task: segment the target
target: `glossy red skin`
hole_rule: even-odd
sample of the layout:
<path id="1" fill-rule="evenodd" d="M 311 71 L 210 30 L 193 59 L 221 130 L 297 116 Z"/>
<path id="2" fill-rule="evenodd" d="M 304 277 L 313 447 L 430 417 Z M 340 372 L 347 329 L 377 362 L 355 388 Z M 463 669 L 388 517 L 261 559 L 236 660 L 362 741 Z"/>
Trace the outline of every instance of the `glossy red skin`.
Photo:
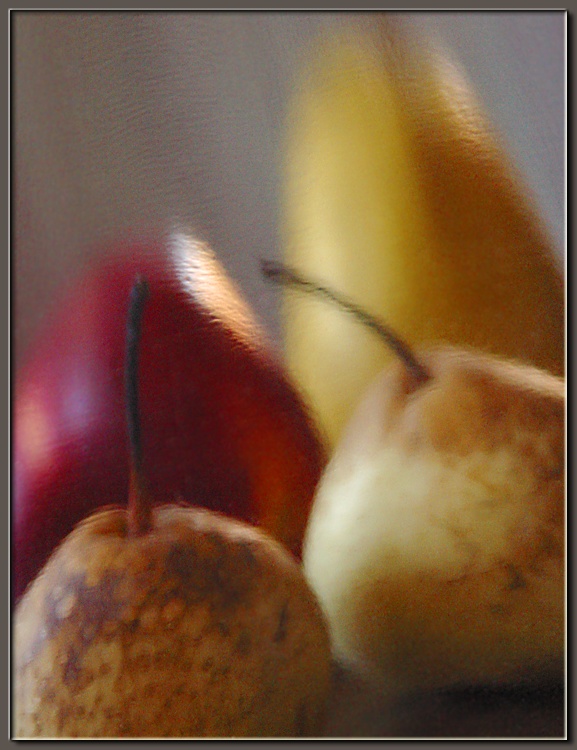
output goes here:
<path id="1" fill-rule="evenodd" d="M 18 372 L 15 384 L 12 527 L 13 600 L 17 600 L 55 547 L 81 519 L 100 506 L 125 503 L 128 495 L 129 463 L 124 398 L 125 330 L 129 293 L 137 273 L 149 280 L 150 294 L 143 316 L 139 384 L 144 465 L 156 503 L 182 501 L 214 509 L 262 526 L 300 556 L 302 538 L 313 494 L 325 461 L 325 451 L 304 404 L 285 374 L 282 364 L 259 333 L 249 333 L 240 325 L 231 327 L 202 299 L 204 286 L 220 287 L 224 271 L 215 268 L 203 249 L 189 246 L 187 253 L 193 265 L 196 290 L 178 278 L 167 238 L 159 236 L 144 243 L 126 243 L 111 256 L 86 272 L 59 301 L 57 311 L 38 338 L 25 365 Z M 208 283 L 202 281 L 209 266 Z"/>

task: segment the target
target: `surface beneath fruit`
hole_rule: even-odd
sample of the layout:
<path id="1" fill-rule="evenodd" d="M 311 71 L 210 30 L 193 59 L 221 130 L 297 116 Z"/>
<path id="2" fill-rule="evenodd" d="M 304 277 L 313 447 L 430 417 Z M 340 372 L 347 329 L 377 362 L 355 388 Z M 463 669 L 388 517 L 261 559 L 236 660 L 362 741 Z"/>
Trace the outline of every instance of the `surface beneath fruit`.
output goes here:
<path id="1" fill-rule="evenodd" d="M 539 689 L 524 688 L 496 690 L 475 689 L 425 693 L 401 700 L 384 686 L 377 687 L 367 678 L 348 668 L 338 667 L 335 674 L 325 731 L 326 736 L 348 738 L 360 737 L 407 738 L 550 738 L 560 739 L 566 735 L 563 685 L 550 686 Z"/>

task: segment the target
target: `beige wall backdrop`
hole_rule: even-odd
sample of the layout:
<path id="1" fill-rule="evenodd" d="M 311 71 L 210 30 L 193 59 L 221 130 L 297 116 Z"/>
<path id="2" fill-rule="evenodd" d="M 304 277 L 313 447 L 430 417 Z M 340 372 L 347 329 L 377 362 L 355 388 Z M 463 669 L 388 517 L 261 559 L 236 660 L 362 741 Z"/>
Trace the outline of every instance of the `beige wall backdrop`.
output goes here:
<path id="1" fill-rule="evenodd" d="M 283 123 L 293 76 L 318 35 L 335 23 L 355 24 L 354 14 L 311 13 L 187 12 L 163 13 L 16 12 L 12 19 L 12 230 L 13 301 L 12 338 L 16 366 L 61 285 L 120 230 L 181 220 L 211 244 L 274 334 L 279 334 L 277 299 L 260 278 L 256 258 L 280 256 L 278 229 Z M 564 254 L 565 17 L 563 13 L 459 13 L 403 13 L 403 20 L 418 39 L 437 38 L 449 49 L 468 75 L 514 157 L 538 203 L 562 261 Z"/>

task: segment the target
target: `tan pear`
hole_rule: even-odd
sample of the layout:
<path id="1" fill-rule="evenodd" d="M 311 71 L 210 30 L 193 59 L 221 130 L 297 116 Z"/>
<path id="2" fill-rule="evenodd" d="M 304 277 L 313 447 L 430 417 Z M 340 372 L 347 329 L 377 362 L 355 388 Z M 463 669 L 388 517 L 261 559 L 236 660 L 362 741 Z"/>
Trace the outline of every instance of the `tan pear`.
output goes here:
<path id="1" fill-rule="evenodd" d="M 133 537 L 127 530 L 127 512 L 122 509 L 102 510 L 79 525 L 65 540 L 19 603 L 14 619 L 14 735 L 19 738 L 316 736 L 320 732 L 330 679 L 330 650 L 327 629 L 318 605 L 295 559 L 278 543 L 246 524 L 200 509 L 166 506 L 153 510 L 151 531 Z"/>
<path id="2" fill-rule="evenodd" d="M 418 354 L 431 377 L 418 383 L 402 363 L 393 364 L 369 389 L 349 424 L 318 488 L 305 540 L 304 557 L 305 572 L 328 617 L 336 652 L 344 659 L 359 662 L 398 689 L 475 685 L 499 685 L 563 677 L 565 606 L 564 380 L 540 370 L 458 348 L 443 347 Z"/>
<path id="3" fill-rule="evenodd" d="M 502 685 L 562 678 L 564 665 L 565 610 L 565 380 L 546 371 L 474 350 L 446 345 L 411 352 L 396 335 L 351 302 L 285 268 L 266 267 L 268 276 L 335 301 L 378 331 L 398 356 L 377 378 L 359 404 L 320 481 L 305 535 L 303 565 L 329 621 L 335 652 L 342 660 L 355 662 L 400 691 L 469 685 Z"/>

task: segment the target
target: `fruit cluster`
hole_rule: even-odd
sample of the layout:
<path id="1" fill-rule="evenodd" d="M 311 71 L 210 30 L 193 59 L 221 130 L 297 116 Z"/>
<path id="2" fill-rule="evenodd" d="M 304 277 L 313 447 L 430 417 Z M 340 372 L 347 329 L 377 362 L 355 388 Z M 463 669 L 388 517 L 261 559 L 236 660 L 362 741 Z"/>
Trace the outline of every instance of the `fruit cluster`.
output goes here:
<path id="1" fill-rule="evenodd" d="M 16 412 L 15 575 L 15 726 L 19 737 L 312 736 L 319 732 L 330 681 L 331 651 L 326 621 L 297 561 L 312 496 L 324 464 L 324 449 L 304 405 L 263 338 L 249 310 L 209 250 L 190 239 L 174 236 L 153 255 L 141 246 L 113 256 L 81 281 L 64 305 L 78 315 L 56 318 L 18 383 Z"/>
<path id="2" fill-rule="evenodd" d="M 224 512 L 263 527 L 299 557 L 307 511 L 326 458 L 323 445 L 301 399 L 250 310 L 209 249 L 180 234 L 160 235 L 143 240 L 126 240 L 97 266 L 88 270 L 60 300 L 58 308 L 18 374 L 15 390 L 13 540 L 13 593 L 17 599 L 57 545 L 88 512 L 126 497 L 129 478 L 129 453 L 126 438 L 124 399 L 125 327 L 130 290 L 136 275 L 148 279 L 150 294 L 144 311 L 140 365 L 140 405 L 144 459 L 153 497 L 187 502 Z"/>
<path id="3" fill-rule="evenodd" d="M 504 686 L 563 680 L 565 635 L 565 386 L 563 375 L 563 283 L 528 212 L 462 89 L 442 66 L 418 68 L 394 47 L 386 67 L 374 49 L 348 40 L 336 57 L 329 53 L 301 91 L 291 157 L 288 259 L 306 274 L 271 262 L 263 267 L 269 278 L 329 302 L 287 306 L 287 364 L 277 357 L 250 309 L 209 248 L 180 233 L 127 242 L 82 277 L 61 301 L 15 381 L 12 556 L 14 624 L 14 729 L 17 737 L 304 737 L 322 734 L 335 661 L 355 665 L 403 695 L 419 690 L 464 686 Z M 375 265 L 351 274 L 359 226 L 365 231 L 363 257 Z M 379 313 L 403 338 L 356 304 L 356 300 Z M 399 69 L 408 64 L 411 85 L 402 87 Z M 343 360 L 343 347 L 351 349 L 358 369 Z M 384 368 L 375 350 L 396 355 Z M 494 208 L 489 222 L 481 207 Z"/>

